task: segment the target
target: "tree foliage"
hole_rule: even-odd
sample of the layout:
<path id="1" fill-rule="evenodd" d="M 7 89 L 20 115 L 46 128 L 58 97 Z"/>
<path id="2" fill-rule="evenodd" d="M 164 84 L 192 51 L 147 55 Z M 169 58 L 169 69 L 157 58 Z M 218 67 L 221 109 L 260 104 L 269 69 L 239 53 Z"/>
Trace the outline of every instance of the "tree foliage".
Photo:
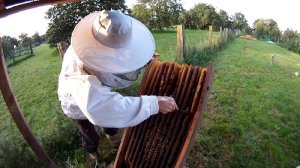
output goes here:
<path id="1" fill-rule="evenodd" d="M 248 22 L 245 17 L 245 15 L 240 12 L 237 13 L 236 12 L 232 18 L 232 27 L 233 29 L 237 29 L 243 31 L 244 31 L 249 28 Z"/>
<path id="2" fill-rule="evenodd" d="M 44 38 L 38 34 L 40 33 L 36 32 L 32 37 L 34 45 L 38 45 L 42 44 L 45 40 L 46 39 L 42 39 Z"/>
<path id="3" fill-rule="evenodd" d="M 200 3 L 196 5 L 189 11 L 191 20 L 194 20 L 194 24 L 196 24 L 197 25 L 190 24 L 194 27 L 201 29 L 208 29 L 209 25 L 212 25 L 213 27 L 219 27 L 218 23 L 219 19 L 219 17 L 215 9 L 212 5 L 204 4 L 205 3 Z M 215 28 L 217 29 L 219 28 Z"/>
<path id="4" fill-rule="evenodd" d="M 1 37 L 2 44 L 3 54 L 4 52 L 4 57 L 7 58 L 13 59 L 14 57 L 14 51 L 13 51 L 15 46 L 18 46 L 18 40 L 16 38 L 8 36 L 5 36 Z"/>
<path id="5" fill-rule="evenodd" d="M 218 13 L 216 10 L 212 5 L 210 5 L 203 3 L 198 3 L 191 9 L 187 11 L 183 10 L 184 11 L 180 13 L 180 21 L 184 24 L 186 28 L 195 29 L 207 29 L 211 25 L 213 26 L 214 30 L 219 30 L 220 27 L 225 28 L 234 29 L 242 27 L 244 28 L 244 26 L 239 26 L 242 25 L 246 25 L 245 27 L 249 26 L 248 25 L 244 15 L 240 13 L 236 17 L 232 16 L 229 16 L 227 12 L 224 10 L 220 9 Z M 232 21 L 235 21 L 235 28 L 234 26 L 234 22 Z M 235 20 L 232 19 L 234 18 Z"/>
<path id="6" fill-rule="evenodd" d="M 281 41 L 299 41 L 300 39 L 300 34 L 296 31 L 295 31 L 292 29 L 287 28 L 283 33 L 282 36 Z"/>
<path id="7" fill-rule="evenodd" d="M 139 0 L 137 4 L 133 6 L 132 13 L 133 17 L 137 18 L 139 20 L 149 27 L 149 28 L 162 30 L 164 28 L 169 27 L 173 25 L 179 24 L 180 13 L 183 11 L 182 5 L 175 0 Z"/>
<path id="8" fill-rule="evenodd" d="M 218 21 L 218 25 L 219 27 L 228 28 L 232 28 L 232 24 L 233 24 L 231 19 L 226 11 L 221 9 L 218 13 L 219 18 Z"/>
<path id="9" fill-rule="evenodd" d="M 34 54 L 33 51 L 33 40 L 30 36 L 29 38 L 27 33 L 21 33 L 21 35 L 19 35 L 20 41 L 21 41 L 21 45 L 26 48 L 27 46 L 30 50 L 32 56 Z"/>
<path id="10" fill-rule="evenodd" d="M 276 41 L 278 41 L 281 35 L 281 33 L 278 26 L 276 21 L 272 19 L 258 19 L 254 22 L 253 26 L 255 30 L 255 34 L 256 38 L 261 39 L 270 39 Z"/>
<path id="11" fill-rule="evenodd" d="M 46 18 L 50 21 L 48 27 L 49 27 L 46 33 L 46 37 L 48 42 L 51 46 L 55 46 L 58 42 L 63 41 L 69 41 L 73 30 L 75 26 L 82 18 L 95 11 L 100 11 L 105 9 L 108 10 L 113 9 L 117 10 L 118 9 L 124 12 L 129 12 L 125 4 L 125 0 L 84 0 L 77 2 L 60 4 L 52 6 L 46 13 Z"/>
<path id="12" fill-rule="evenodd" d="M 290 50 L 299 54 L 300 54 L 300 33 L 298 33 L 298 32 L 291 29 L 287 28 L 283 33 L 280 40 L 280 45 L 288 49 L 289 50 Z"/>

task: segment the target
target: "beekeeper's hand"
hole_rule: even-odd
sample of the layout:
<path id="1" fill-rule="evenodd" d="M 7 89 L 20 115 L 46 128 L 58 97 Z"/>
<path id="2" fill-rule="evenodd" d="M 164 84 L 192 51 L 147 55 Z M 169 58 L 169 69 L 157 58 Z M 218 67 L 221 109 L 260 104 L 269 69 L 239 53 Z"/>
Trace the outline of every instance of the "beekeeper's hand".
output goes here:
<path id="1" fill-rule="evenodd" d="M 175 101 L 172 97 L 162 96 L 157 96 L 159 108 L 159 111 L 164 114 L 175 111 L 177 108 L 178 110 L 178 107 Z"/>

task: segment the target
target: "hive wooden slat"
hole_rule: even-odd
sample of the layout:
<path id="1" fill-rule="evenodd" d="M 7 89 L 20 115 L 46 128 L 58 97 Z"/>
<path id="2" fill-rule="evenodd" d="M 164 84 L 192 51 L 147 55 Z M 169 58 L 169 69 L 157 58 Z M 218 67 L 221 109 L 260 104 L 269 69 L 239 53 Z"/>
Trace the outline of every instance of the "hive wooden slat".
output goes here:
<path id="1" fill-rule="evenodd" d="M 185 97 L 184 101 L 183 99 L 183 104 L 181 108 L 185 111 L 189 111 L 189 107 L 193 106 L 192 105 L 192 101 L 194 96 L 195 89 L 195 85 L 196 87 L 198 77 L 199 67 L 198 68 L 197 66 L 192 68 L 193 70 L 190 82 L 189 83 Z"/>
<path id="2" fill-rule="evenodd" d="M 148 95 L 158 95 L 160 86 L 159 86 L 161 82 L 163 72 L 164 72 L 166 65 L 167 64 L 163 63 L 159 66 L 157 73 L 155 75 L 153 86 L 151 86 L 151 90 L 149 89 L 150 92 L 148 92 Z"/>
<path id="3" fill-rule="evenodd" d="M 176 89 L 176 85 L 172 85 L 175 83 L 177 83 L 179 74 L 181 67 L 180 65 L 176 64 L 175 63 L 174 68 L 170 77 L 169 82 L 171 84 L 168 84 L 166 91 L 164 95 L 167 96 L 169 96 L 174 97 Z"/>
<path id="4" fill-rule="evenodd" d="M 147 93 L 145 93 L 148 89 L 150 84 L 152 79 L 153 79 L 154 73 L 159 65 L 160 65 L 160 62 L 158 61 L 151 61 L 145 69 L 145 70 L 141 83 L 143 84 L 141 84 L 137 94 L 139 95 L 143 95 Z"/>
<path id="5" fill-rule="evenodd" d="M 166 93 L 168 85 L 169 85 L 171 80 L 170 81 L 172 73 L 174 68 L 174 64 L 172 64 L 168 62 L 167 63 L 167 69 L 164 81 L 161 87 L 160 94 L 160 95 L 164 95 Z"/>
<path id="6" fill-rule="evenodd" d="M 180 71 L 179 70 L 179 74 L 178 76 L 179 80 L 177 81 L 175 93 L 174 98 L 177 103 L 178 103 L 179 99 L 180 93 L 183 87 L 186 75 L 188 70 L 188 66 L 187 65 L 183 65 Z"/>
<path id="7" fill-rule="evenodd" d="M 208 90 L 207 89 L 211 82 L 213 74 L 213 69 L 210 65 L 208 70 L 195 66 L 181 65 L 169 62 L 160 62 L 156 60 L 151 62 L 145 70 L 140 89 L 139 90 L 138 95 L 161 95 L 172 96 L 178 104 L 179 108 L 176 112 L 165 114 L 160 113 L 151 117 L 142 123 L 134 127 L 126 129 L 118 152 L 114 166 L 115 168 L 128 167 L 136 168 L 137 167 L 148 168 L 164 167 L 162 168 L 173 167 L 182 167 L 185 158 L 192 144 L 192 139 L 206 105 L 208 94 Z"/>
<path id="8" fill-rule="evenodd" d="M 179 91 L 178 89 L 179 95 L 177 104 L 179 105 L 180 109 L 183 109 L 183 102 L 186 97 L 185 96 L 188 91 L 187 88 L 189 85 L 191 81 L 192 72 L 193 70 L 192 66 L 188 66 L 187 68 L 187 72 L 185 76 L 184 75 L 185 79 L 183 81 L 183 85 L 181 89 Z"/>
<path id="9" fill-rule="evenodd" d="M 201 89 L 204 87 L 202 87 L 205 77 L 207 71 L 206 69 L 202 69 L 200 70 L 199 71 L 199 78 L 195 93 L 192 104 L 191 112 L 194 113 L 195 113 L 197 107 L 199 102 L 201 91 Z"/>

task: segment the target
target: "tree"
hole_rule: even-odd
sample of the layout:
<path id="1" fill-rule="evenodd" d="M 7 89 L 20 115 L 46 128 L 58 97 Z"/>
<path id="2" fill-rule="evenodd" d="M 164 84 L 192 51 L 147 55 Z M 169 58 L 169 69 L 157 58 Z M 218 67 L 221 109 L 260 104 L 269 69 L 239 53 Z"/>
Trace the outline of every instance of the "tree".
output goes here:
<path id="1" fill-rule="evenodd" d="M 277 42 L 278 41 L 279 41 L 281 34 L 281 32 L 276 21 L 272 19 L 269 19 L 267 22 L 268 28 L 267 26 L 268 30 L 267 28 L 268 35 L 270 39 Z"/>
<path id="2" fill-rule="evenodd" d="M 15 55 L 14 50 L 15 46 L 18 46 L 18 40 L 16 38 L 8 36 L 4 36 L 0 39 L 2 39 L 2 46 L 5 59 L 6 58 L 14 59 L 13 60 L 14 63 L 15 61 Z"/>
<path id="3" fill-rule="evenodd" d="M 281 41 L 285 42 L 286 41 L 299 41 L 300 39 L 300 34 L 296 31 L 295 31 L 292 29 L 287 28 L 283 33 L 282 36 Z"/>
<path id="4" fill-rule="evenodd" d="M 125 0 L 84 0 L 77 2 L 60 4 L 52 6 L 46 13 L 46 18 L 50 20 L 48 27 L 49 27 L 46 33 L 46 37 L 49 44 L 53 47 L 59 42 L 64 41 L 69 41 L 73 30 L 75 26 L 82 18 L 95 11 L 100 11 L 105 9 L 108 10 L 113 9 L 117 10 L 118 9 L 124 12 L 129 12 L 125 4 Z"/>
<path id="5" fill-rule="evenodd" d="M 192 20 L 194 20 L 194 21 L 197 26 L 197 28 L 203 29 L 207 29 L 211 24 L 213 26 L 215 30 L 217 30 L 219 29 L 218 25 L 218 21 L 219 17 L 213 6 L 202 3 L 200 3 L 196 5 L 189 11 L 190 13 L 189 15 Z"/>
<path id="6" fill-rule="evenodd" d="M 254 22 L 253 26 L 255 30 L 255 37 L 259 39 L 268 39 L 270 38 L 271 40 L 278 41 L 281 35 L 281 33 L 278 27 L 277 22 L 272 19 L 258 19 Z"/>
<path id="7" fill-rule="evenodd" d="M 176 24 L 179 24 L 180 13 L 183 11 L 182 5 L 175 0 L 139 0 L 137 4 L 133 8 L 132 13 L 133 17 L 135 17 L 139 20 L 140 20 L 149 27 L 149 28 L 162 30 L 164 28 L 169 27 Z"/>
<path id="8" fill-rule="evenodd" d="M 33 40 L 30 36 L 29 38 L 27 33 L 21 33 L 21 35 L 19 35 L 20 41 L 21 41 L 21 45 L 24 47 L 28 47 L 30 49 L 31 55 L 35 54 L 33 52 L 33 46 L 32 46 L 33 44 Z"/>
<path id="9" fill-rule="evenodd" d="M 195 29 L 197 28 L 197 24 L 193 18 L 193 15 L 191 11 L 183 11 L 181 15 L 182 24 L 183 22 L 185 26 L 186 27 L 190 29 Z"/>
<path id="10" fill-rule="evenodd" d="M 253 27 L 255 31 L 254 34 L 255 32 L 255 37 L 259 39 L 265 38 L 266 33 L 264 27 L 266 27 L 265 23 L 263 19 L 258 19 L 253 23 Z"/>
<path id="11" fill-rule="evenodd" d="M 287 28 L 283 33 L 281 37 L 280 44 L 282 46 L 288 49 L 289 50 L 290 50 L 299 54 L 300 54 L 300 34 L 298 32 L 291 29 Z"/>
<path id="12" fill-rule="evenodd" d="M 229 17 L 226 11 L 225 11 L 221 9 L 218 14 L 219 17 L 218 22 L 219 27 L 224 27 L 222 28 L 228 27 L 229 21 Z"/>
<path id="13" fill-rule="evenodd" d="M 232 18 L 232 27 L 233 29 L 237 29 L 243 31 L 244 31 L 249 28 L 249 26 L 247 22 L 248 22 L 245 17 L 245 15 L 240 12 L 237 13 L 236 12 Z"/>
<path id="14" fill-rule="evenodd" d="M 150 10 L 147 10 L 146 4 L 139 3 L 141 4 L 137 4 L 133 6 L 132 11 L 132 16 L 134 17 L 140 21 L 148 27 L 150 28 L 151 24 L 150 25 L 151 21 L 151 14 Z"/>
<path id="15" fill-rule="evenodd" d="M 44 38 L 43 40 L 42 35 L 41 37 L 37 31 L 32 37 L 34 45 L 39 45 L 43 43 L 44 42 Z"/>

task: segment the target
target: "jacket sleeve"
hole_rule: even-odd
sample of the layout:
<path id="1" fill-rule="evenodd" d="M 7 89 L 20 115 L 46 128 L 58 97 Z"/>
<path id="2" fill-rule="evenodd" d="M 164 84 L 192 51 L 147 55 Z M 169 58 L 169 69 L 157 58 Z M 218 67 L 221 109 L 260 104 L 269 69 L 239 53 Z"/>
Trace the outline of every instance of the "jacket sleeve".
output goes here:
<path id="1" fill-rule="evenodd" d="M 120 128 L 135 126 L 151 116 L 158 113 L 158 102 L 156 96 L 151 96 L 129 97 L 123 96 L 116 92 L 112 92 L 110 88 L 102 85 L 100 81 L 95 76 L 91 75 L 74 75 L 66 77 L 69 88 L 72 96 L 75 101 L 78 105 L 81 110 L 89 120 L 92 123 L 103 127 Z"/>

